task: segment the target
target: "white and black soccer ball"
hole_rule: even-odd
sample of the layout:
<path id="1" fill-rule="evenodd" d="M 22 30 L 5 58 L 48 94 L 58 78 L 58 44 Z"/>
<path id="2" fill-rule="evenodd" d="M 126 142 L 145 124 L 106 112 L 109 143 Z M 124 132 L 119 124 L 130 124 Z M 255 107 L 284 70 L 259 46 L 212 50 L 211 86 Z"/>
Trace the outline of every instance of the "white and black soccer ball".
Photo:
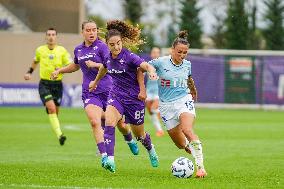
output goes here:
<path id="1" fill-rule="evenodd" d="M 194 172 L 194 165 L 192 161 L 187 158 L 183 157 L 179 157 L 172 163 L 171 170 L 172 174 L 176 177 L 181 178 L 188 178 L 192 176 Z"/>

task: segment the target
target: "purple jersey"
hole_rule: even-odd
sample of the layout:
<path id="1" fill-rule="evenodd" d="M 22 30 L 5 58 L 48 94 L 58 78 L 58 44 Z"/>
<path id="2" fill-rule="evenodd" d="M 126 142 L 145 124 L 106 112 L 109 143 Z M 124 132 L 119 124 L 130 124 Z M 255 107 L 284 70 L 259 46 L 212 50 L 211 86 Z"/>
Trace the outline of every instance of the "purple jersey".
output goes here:
<path id="1" fill-rule="evenodd" d="M 102 63 L 104 64 L 104 67 L 108 69 L 108 73 L 112 78 L 113 84 L 112 93 L 121 96 L 127 96 L 137 98 L 140 90 L 137 78 L 137 69 L 144 60 L 140 58 L 140 57 L 126 49 L 123 48 L 118 57 L 114 59 L 110 56 L 109 56 L 107 61 Z"/>
<path id="2" fill-rule="evenodd" d="M 85 65 L 85 61 L 90 60 L 97 63 L 103 63 L 107 61 L 110 52 L 106 44 L 97 38 L 92 45 L 88 47 L 83 43 L 75 48 L 74 53 L 74 62 L 75 64 L 79 64 L 81 69 L 83 73 L 83 80 L 82 87 L 83 91 L 88 90 L 89 90 L 89 83 L 96 78 L 98 71 L 98 69 L 94 68 L 88 68 L 86 64 Z M 111 89 L 112 85 L 112 81 L 110 76 L 107 73 L 100 81 L 98 85 L 96 90 L 93 92 L 96 94 L 107 92 Z"/>

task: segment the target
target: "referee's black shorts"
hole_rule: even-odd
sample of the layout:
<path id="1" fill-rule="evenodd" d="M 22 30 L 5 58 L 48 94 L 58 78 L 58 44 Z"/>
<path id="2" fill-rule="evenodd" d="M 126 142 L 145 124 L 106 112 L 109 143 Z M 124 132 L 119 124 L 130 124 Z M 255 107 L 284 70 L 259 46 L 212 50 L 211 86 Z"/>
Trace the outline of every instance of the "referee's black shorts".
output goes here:
<path id="1" fill-rule="evenodd" d="M 62 98 L 63 92 L 63 86 L 62 81 L 55 81 L 45 80 L 41 79 L 39 83 L 39 89 L 38 87 L 40 97 L 43 104 L 45 105 L 46 102 L 50 100 L 53 100 L 56 106 L 60 106 Z"/>

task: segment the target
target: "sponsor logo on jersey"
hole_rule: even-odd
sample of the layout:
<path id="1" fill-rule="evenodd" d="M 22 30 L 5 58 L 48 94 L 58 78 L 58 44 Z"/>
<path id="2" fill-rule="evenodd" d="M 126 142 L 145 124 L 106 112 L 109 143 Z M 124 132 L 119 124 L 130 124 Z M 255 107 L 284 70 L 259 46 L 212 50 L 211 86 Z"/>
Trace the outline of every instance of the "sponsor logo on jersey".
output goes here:
<path id="1" fill-rule="evenodd" d="M 160 83 L 162 87 L 170 87 L 172 84 L 172 87 L 178 87 L 187 88 L 187 79 L 175 79 L 169 80 L 161 78 Z"/>
<path id="2" fill-rule="evenodd" d="M 82 56 L 78 56 L 78 60 L 80 61 L 81 60 L 89 59 L 95 57 L 96 55 L 96 53 L 90 53 Z"/>
<path id="3" fill-rule="evenodd" d="M 161 78 L 160 82 L 161 80 L 161 86 L 164 87 L 170 87 L 171 82 L 172 81 L 168 80 Z"/>
<path id="4" fill-rule="evenodd" d="M 113 74 L 120 74 L 126 72 L 125 69 L 121 70 L 112 69 L 108 70 L 108 73 Z"/>

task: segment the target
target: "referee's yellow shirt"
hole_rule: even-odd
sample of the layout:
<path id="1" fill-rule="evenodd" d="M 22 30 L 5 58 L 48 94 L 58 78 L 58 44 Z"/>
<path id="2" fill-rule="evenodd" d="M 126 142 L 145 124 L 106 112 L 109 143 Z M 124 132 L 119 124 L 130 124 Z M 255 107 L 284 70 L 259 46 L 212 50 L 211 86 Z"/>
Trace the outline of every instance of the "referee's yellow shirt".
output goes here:
<path id="1" fill-rule="evenodd" d="M 72 62 L 73 62 L 70 55 L 67 50 L 64 47 L 56 45 L 54 49 L 50 50 L 47 45 L 42 45 L 37 48 L 35 53 L 35 57 L 34 59 L 36 63 L 40 63 L 40 78 L 46 80 L 50 80 L 51 73 L 57 69 L 65 66 Z M 59 74 L 58 78 L 55 80 L 62 80 L 63 76 L 63 74 Z"/>

